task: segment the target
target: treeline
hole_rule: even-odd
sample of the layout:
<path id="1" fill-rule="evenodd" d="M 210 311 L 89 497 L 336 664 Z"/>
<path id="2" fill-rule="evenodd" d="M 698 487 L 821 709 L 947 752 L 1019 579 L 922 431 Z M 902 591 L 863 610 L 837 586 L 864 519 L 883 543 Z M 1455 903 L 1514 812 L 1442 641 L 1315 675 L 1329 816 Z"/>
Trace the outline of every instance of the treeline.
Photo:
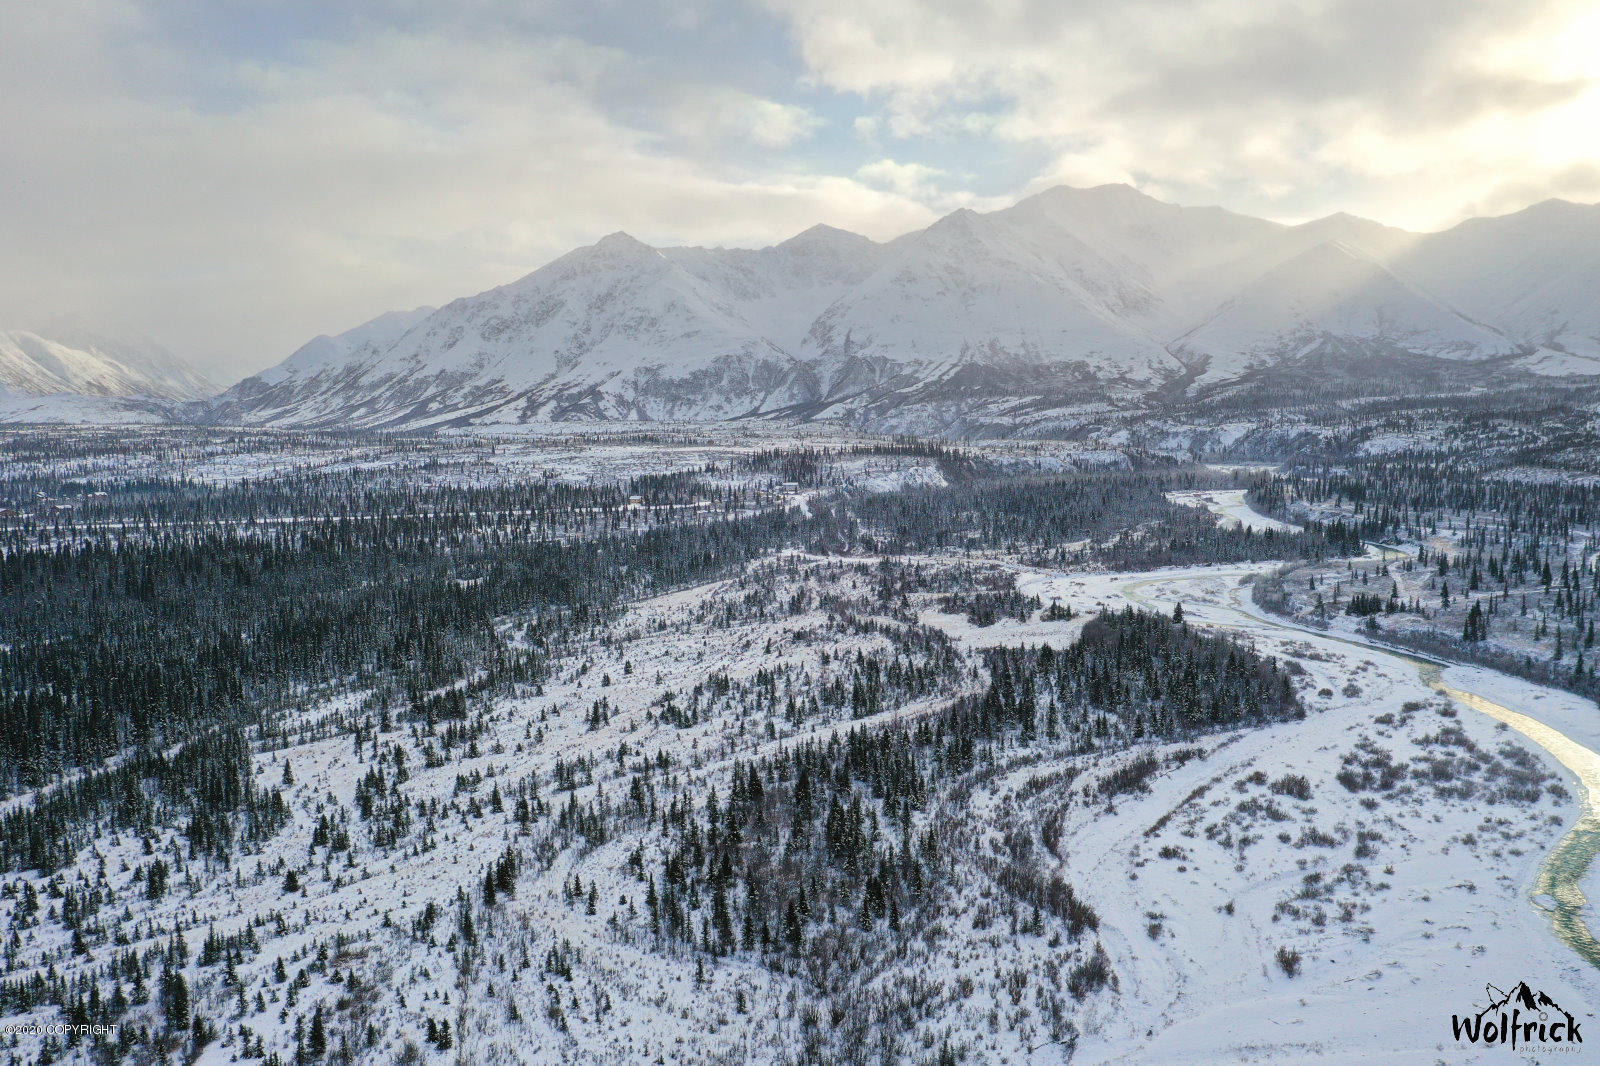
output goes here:
<path id="1" fill-rule="evenodd" d="M 288 520 L 339 520 L 384 525 L 422 517 L 448 532 L 472 527 L 524 540 L 637 527 L 675 517 L 667 512 L 692 508 L 717 514 L 747 510 L 762 502 L 754 487 L 712 485 L 693 473 L 642 475 L 615 483 L 572 484 L 550 477 L 496 477 L 490 484 L 456 483 L 417 476 L 410 468 L 401 475 L 372 471 L 302 472 L 220 485 L 184 478 L 154 477 L 98 477 L 65 480 L 30 476 L 0 478 L 0 503 L 9 502 L 21 513 L 0 524 L 0 549 L 18 551 L 107 528 L 147 534 L 173 525 L 229 531 Z M 30 506 L 39 493 L 71 502 L 71 511 L 37 514 Z"/>
<path id="2" fill-rule="evenodd" d="M 979 459 L 964 449 L 941 442 L 912 437 L 897 437 L 890 441 L 859 443 L 843 447 L 809 446 L 763 449 L 752 453 L 743 463 L 750 472 L 772 474 L 782 480 L 805 486 L 817 486 L 841 479 L 829 477 L 830 467 L 841 460 L 877 457 L 933 460 L 944 475 L 951 480 L 962 480 L 975 474 L 984 466 Z"/>
<path id="3" fill-rule="evenodd" d="M 1194 483 L 1189 472 L 1116 471 L 1045 476 L 986 477 L 942 487 L 923 487 L 851 497 L 849 511 L 859 523 L 863 550 L 914 552 L 975 548 L 1028 552 L 1044 561 L 1067 562 L 1082 551 L 1073 545 L 1089 541 L 1098 557 L 1124 569 L 1184 563 L 1251 561 L 1272 558 L 1316 558 L 1330 549 L 1320 533 L 1256 533 L 1246 529 L 1220 526 L 1213 515 L 1171 502 L 1165 493 Z"/>
<path id="4" fill-rule="evenodd" d="M 1600 520 L 1600 484 L 1592 479 L 1555 477 L 1541 480 L 1522 476 L 1504 460 L 1491 461 L 1450 451 L 1422 449 L 1366 458 L 1330 468 L 1315 466 L 1290 471 L 1274 479 L 1271 488 L 1259 490 L 1279 500 L 1302 500 L 1350 510 L 1378 540 L 1385 535 L 1417 534 L 1462 520 L 1529 539 L 1563 541 L 1576 530 L 1589 530 Z"/>
<path id="5" fill-rule="evenodd" d="M 278 789 L 260 790 L 254 785 L 250 743 L 241 729 L 215 731 L 182 744 L 171 753 L 139 748 L 110 768 L 87 771 L 78 778 L 49 790 L 32 804 L 14 806 L 0 816 L 0 872 L 33 869 L 47 875 L 70 863 L 79 850 L 101 833 L 125 831 L 148 835 L 172 818 L 187 814 L 185 833 L 192 854 L 226 862 L 235 843 L 251 844 L 269 837 L 290 819 L 288 809 Z"/>
<path id="6" fill-rule="evenodd" d="M 1234 726 L 1299 717 L 1304 713 L 1288 669 L 1229 637 L 1205 633 L 1157 614 L 1131 609 L 1099 615 L 1085 623 L 1079 640 L 1066 648 L 1001 648 L 988 652 L 989 685 L 986 692 L 963 709 L 973 736 L 992 736 L 997 729 L 1016 727 L 1024 740 L 1066 738 L 1079 750 L 1149 738 L 1168 740 Z"/>
<path id="7" fill-rule="evenodd" d="M 1461 449 L 1416 447 L 1379 455 L 1355 457 L 1340 465 L 1305 464 L 1256 485 L 1252 492 L 1261 505 L 1283 513 L 1293 508 L 1325 515 L 1320 528 L 1370 540 L 1414 542 L 1415 556 L 1398 564 L 1401 573 L 1418 575 L 1404 597 L 1392 579 L 1387 590 L 1351 591 L 1344 612 L 1370 618 L 1405 611 L 1431 623 L 1429 632 L 1391 633 L 1391 639 L 1425 643 L 1429 650 L 1465 657 L 1592 696 L 1600 690 L 1592 656 L 1600 610 L 1600 559 L 1595 548 L 1600 530 L 1600 479 L 1520 469 L 1513 460 L 1537 458 L 1520 449 L 1494 455 L 1468 454 Z M 1330 602 L 1315 588 L 1306 593 L 1318 620 L 1339 609 L 1340 587 L 1335 583 Z M 1352 576 L 1351 585 L 1369 580 L 1364 570 Z"/>

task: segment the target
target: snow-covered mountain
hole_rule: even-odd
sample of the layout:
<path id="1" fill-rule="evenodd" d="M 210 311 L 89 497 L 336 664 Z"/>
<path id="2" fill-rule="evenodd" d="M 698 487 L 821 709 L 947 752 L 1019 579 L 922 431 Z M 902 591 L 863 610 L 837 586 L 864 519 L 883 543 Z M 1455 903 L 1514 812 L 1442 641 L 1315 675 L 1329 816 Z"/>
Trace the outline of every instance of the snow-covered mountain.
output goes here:
<path id="1" fill-rule="evenodd" d="M 1521 345 L 1493 329 L 1469 319 L 1405 283 L 1382 265 L 1342 243 L 1323 242 L 1271 268 L 1226 302 L 1202 324 L 1177 339 L 1174 347 L 1187 356 L 1206 358 L 1209 375 L 1224 378 L 1272 364 L 1277 359 L 1310 352 L 1329 340 L 1381 340 L 1404 351 L 1446 359 L 1471 359 L 1519 354 Z"/>
<path id="2" fill-rule="evenodd" d="M 1549 200 L 1510 215 L 1468 220 L 1444 232 L 1426 237 L 1395 257 L 1395 270 L 1422 281 L 1444 301 L 1496 326 L 1518 343 L 1545 349 L 1537 364 L 1550 373 L 1593 373 L 1600 351 L 1600 206 Z"/>
<path id="3" fill-rule="evenodd" d="M 425 306 L 407 312 L 390 312 L 336 336 L 320 335 L 304 345 L 283 362 L 257 375 L 264 382 L 270 384 L 316 375 L 327 368 L 349 362 L 360 353 L 377 353 L 387 349 L 416 324 L 435 312 L 436 308 Z"/>
<path id="4" fill-rule="evenodd" d="M 462 419 L 733 417 L 789 400 L 788 386 L 802 368 L 795 357 L 764 336 L 741 312 L 764 301 L 759 285 L 733 293 L 624 233 L 570 253 L 514 283 L 453 303 L 419 320 L 389 345 L 364 342 L 331 359 L 300 358 L 237 385 L 222 397 L 221 412 L 251 421 L 339 425 L 429 424 Z"/>
<path id="5" fill-rule="evenodd" d="M 1051 189 L 994 213 L 960 210 L 921 230 L 882 244 L 823 225 L 764 249 L 653 248 L 619 232 L 568 254 L 513 283 L 439 308 L 386 316 L 339 337 L 320 337 L 271 370 L 240 383 L 199 412 L 212 420 L 284 425 L 407 426 L 573 419 L 715 419 L 760 415 L 847 417 L 906 427 L 948 425 L 974 410 L 1014 412 L 1196 391 L 1344 352 L 1414 366 L 1458 365 L 1464 374 L 1600 374 L 1600 208 L 1553 202 L 1500 218 L 1474 220 L 1439 234 L 1414 234 L 1343 214 L 1292 227 L 1211 207 L 1180 207 L 1116 185 Z"/>
<path id="6" fill-rule="evenodd" d="M 219 385 L 154 342 L 140 337 L 109 337 L 77 324 L 60 323 L 40 333 L 20 330 L 0 332 L 0 422 L 28 421 L 74 423 L 149 421 L 170 417 L 172 404 L 204 398 L 218 392 Z"/>

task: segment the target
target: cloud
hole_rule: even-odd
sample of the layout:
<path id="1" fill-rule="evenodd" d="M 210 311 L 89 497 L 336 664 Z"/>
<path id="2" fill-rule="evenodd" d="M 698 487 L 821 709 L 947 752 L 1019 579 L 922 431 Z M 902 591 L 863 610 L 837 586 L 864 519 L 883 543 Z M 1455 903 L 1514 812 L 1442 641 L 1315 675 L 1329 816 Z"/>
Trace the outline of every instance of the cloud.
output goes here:
<path id="1" fill-rule="evenodd" d="M 670 126 L 676 134 L 708 150 L 727 152 L 735 143 L 748 142 L 766 149 L 790 148 L 811 138 L 825 123 L 822 119 L 805 108 L 728 89 L 717 87 L 684 94 L 684 100 L 670 119 Z"/>
<path id="2" fill-rule="evenodd" d="M 654 242 L 763 243 L 780 240 L 823 219 L 882 238 L 928 223 L 935 215 L 926 205 L 848 177 L 811 172 L 776 153 L 805 142 L 822 123 L 805 108 L 685 77 L 659 94 L 659 107 L 624 121 L 607 102 L 640 77 L 629 54 L 554 31 L 485 34 L 470 27 L 369 26 L 353 37 L 287 41 L 271 55 L 215 56 L 171 38 L 145 8 L 88 0 L 70 7 L 23 6 L 25 17 L 0 37 L 0 137 L 11 157 L 0 179 L 0 322 L 21 327 L 69 314 L 129 324 L 236 375 L 278 360 L 315 333 L 346 328 L 388 309 L 443 301 L 515 279 L 570 248 L 621 227 Z M 751 148 L 741 166 L 714 166 L 732 140 Z"/>
<path id="3" fill-rule="evenodd" d="M 938 184 L 948 175 L 943 170 L 919 163 L 898 163 L 891 159 L 884 158 L 862 166 L 856 172 L 856 177 L 871 185 L 917 199 L 924 199 L 938 194 Z"/>
<path id="4" fill-rule="evenodd" d="M 988 135 L 994 142 L 1048 146 L 1056 160 L 1031 183 L 1034 187 L 1079 173 L 1283 217 L 1307 216 L 1342 208 L 1377 213 L 1418 226 L 1447 223 L 1507 180 L 1553 189 L 1553 176 L 1594 157 L 1593 129 L 1600 128 L 1600 20 L 1584 0 L 1334 0 L 1265 4 L 1250 0 L 1010 0 L 997 4 L 957 0 L 765 0 L 791 22 L 802 55 L 817 82 L 873 103 L 861 125 L 906 141 Z"/>

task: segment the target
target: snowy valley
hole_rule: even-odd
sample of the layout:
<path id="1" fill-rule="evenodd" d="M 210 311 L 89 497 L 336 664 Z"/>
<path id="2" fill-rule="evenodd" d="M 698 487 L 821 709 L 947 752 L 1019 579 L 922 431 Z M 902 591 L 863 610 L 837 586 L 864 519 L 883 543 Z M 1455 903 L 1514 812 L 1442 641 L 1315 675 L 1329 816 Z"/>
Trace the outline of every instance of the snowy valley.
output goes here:
<path id="1" fill-rule="evenodd" d="M 1465 665 L 1472 642 L 1431 644 L 1425 656 L 1397 643 L 1400 612 L 1333 616 L 1389 573 L 1440 633 L 1459 626 L 1427 593 L 1437 554 L 1455 574 L 1500 542 L 1465 535 L 1466 513 L 1381 504 L 1459 428 L 1443 407 L 1407 450 L 1372 424 L 1366 437 L 1285 432 L 1234 442 L 1248 451 L 1299 441 L 1278 463 L 1210 465 L 1114 442 L 994 442 L 960 447 L 818 427 L 808 440 L 755 424 L 419 437 L 206 433 L 191 430 L 16 431 L 5 436 L 5 819 L 0 824 L 1 1006 L 17 1063 L 180 1055 L 196 1062 L 1238 1062 L 1498 1061 L 1506 1052 L 1460 1040 L 1451 1018 L 1522 980 L 1590 1023 L 1600 953 L 1592 952 L 1594 874 L 1582 852 L 1600 760 L 1593 698 L 1568 666 L 1594 609 L 1594 483 L 1568 463 L 1546 470 L 1559 492 L 1505 496 L 1502 444 L 1462 484 L 1479 485 L 1471 529 L 1542 532 L 1540 562 L 1557 512 L 1569 537 L 1567 567 L 1532 587 L 1520 632 L 1566 626 L 1567 656 L 1554 673 Z M 1324 593 L 1322 615 L 1286 590 Z"/>

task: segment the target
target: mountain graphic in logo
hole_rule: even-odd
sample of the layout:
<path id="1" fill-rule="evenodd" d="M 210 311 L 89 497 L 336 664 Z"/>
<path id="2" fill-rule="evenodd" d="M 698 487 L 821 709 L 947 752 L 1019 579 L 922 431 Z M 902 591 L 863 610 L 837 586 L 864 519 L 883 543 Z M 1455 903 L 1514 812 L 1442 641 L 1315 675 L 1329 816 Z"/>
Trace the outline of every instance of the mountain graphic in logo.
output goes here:
<path id="1" fill-rule="evenodd" d="M 1543 991 L 1536 991 L 1524 981 L 1519 981 L 1508 991 L 1502 991 L 1493 985 L 1486 985 L 1488 1004 L 1471 1016 L 1452 1015 L 1452 1032 L 1458 1041 L 1488 1045 L 1501 1044 L 1514 1048 L 1530 1045 L 1582 1044 L 1582 1038 L 1578 1022 Z"/>

